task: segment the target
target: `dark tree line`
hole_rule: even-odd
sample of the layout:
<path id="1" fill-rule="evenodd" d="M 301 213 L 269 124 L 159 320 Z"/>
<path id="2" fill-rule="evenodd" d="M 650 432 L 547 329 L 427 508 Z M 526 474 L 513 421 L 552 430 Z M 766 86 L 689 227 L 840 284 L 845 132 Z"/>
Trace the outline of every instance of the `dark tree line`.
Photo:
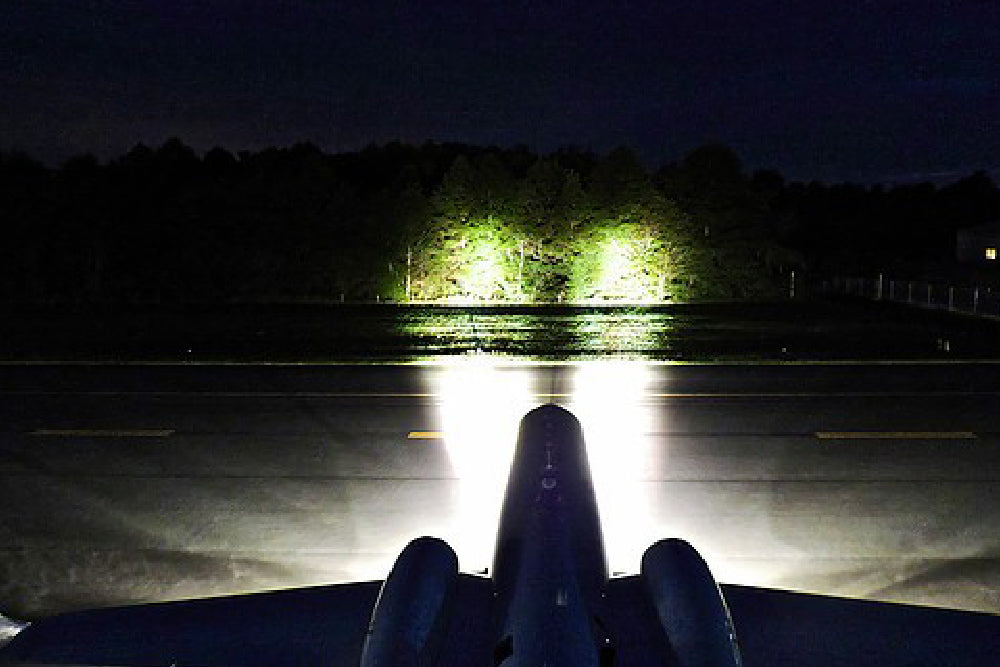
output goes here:
<path id="1" fill-rule="evenodd" d="M 9 303 L 154 303 L 371 300 L 377 298 L 440 298 L 470 290 L 473 279 L 459 274 L 473 260 L 459 254 L 474 238 L 495 243 L 504 265 L 479 280 L 488 295 L 514 300 L 621 295 L 625 287 L 614 285 L 586 290 L 603 270 L 587 256 L 599 243 L 624 238 L 645 238 L 631 271 L 656 298 L 765 297 L 780 293 L 790 268 L 826 271 L 947 260 L 953 253 L 955 228 L 1000 218 L 1000 194 L 988 177 L 979 173 L 942 189 L 926 184 L 893 188 L 787 183 L 775 171 L 746 174 L 732 150 L 709 145 L 652 174 L 624 148 L 602 155 L 569 148 L 541 158 L 522 147 L 503 149 L 452 144 L 388 145 L 332 156 L 309 144 L 235 155 L 217 147 L 201 157 L 177 139 L 155 149 L 139 146 L 107 164 L 82 155 L 53 170 L 19 154 L 0 153 L 0 300 Z"/>
<path id="2" fill-rule="evenodd" d="M 849 270 L 889 270 L 909 274 L 914 278 L 926 277 L 927 270 L 944 271 L 960 277 L 964 270 L 955 264 L 956 230 L 1000 220 L 1000 190 L 985 172 L 978 172 L 944 187 L 925 182 L 888 188 L 879 185 L 867 187 L 851 184 L 828 185 L 793 183 L 782 189 L 774 201 L 775 212 L 789 221 L 785 242 L 798 249 L 813 262 L 815 268 L 829 272 Z"/>

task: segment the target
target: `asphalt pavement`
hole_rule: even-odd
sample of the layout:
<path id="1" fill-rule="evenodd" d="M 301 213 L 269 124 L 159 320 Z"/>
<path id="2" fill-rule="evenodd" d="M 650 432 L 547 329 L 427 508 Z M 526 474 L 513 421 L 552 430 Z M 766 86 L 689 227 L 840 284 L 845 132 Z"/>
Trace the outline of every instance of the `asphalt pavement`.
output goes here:
<path id="1" fill-rule="evenodd" d="M 1000 613 L 1000 366 L 989 362 L 684 365 L 605 361 L 558 364 L 526 363 L 472 355 L 426 365 L 16 365 L 0 368 L 0 613 L 20 618 L 97 605 L 172 599 L 382 577 L 406 541 L 421 534 L 439 535 L 454 545 L 466 571 L 489 567 L 497 501 L 518 416 L 538 403 L 557 402 L 575 411 L 585 426 L 612 570 L 635 571 L 643 548 L 659 537 L 681 536 L 698 548 L 721 581 Z"/>

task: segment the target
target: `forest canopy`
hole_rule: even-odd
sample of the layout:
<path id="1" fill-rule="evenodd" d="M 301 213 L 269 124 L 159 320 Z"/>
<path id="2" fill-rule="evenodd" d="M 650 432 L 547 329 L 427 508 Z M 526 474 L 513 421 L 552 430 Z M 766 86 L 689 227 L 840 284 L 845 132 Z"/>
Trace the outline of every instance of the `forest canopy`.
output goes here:
<path id="1" fill-rule="evenodd" d="M 908 214 L 911 227 L 905 256 L 918 260 L 940 253 L 952 226 L 928 223 L 939 203 L 956 200 L 955 188 L 967 192 L 950 223 L 986 219 L 1000 211 L 996 187 L 982 174 L 940 190 L 925 184 L 905 191 L 786 183 L 776 172 L 745 174 L 737 157 L 725 146 L 705 146 L 651 174 L 627 148 L 601 155 L 570 148 L 540 157 L 521 147 L 503 149 L 451 144 L 372 146 L 360 152 L 328 155 L 310 144 L 234 154 L 218 147 L 201 156 L 175 138 L 155 150 L 141 145 L 104 165 L 88 155 L 75 158 L 54 170 L 20 154 L 0 153 L 0 216 L 5 237 L 0 252 L 0 299 L 7 303 L 144 304 L 174 303 L 396 301 L 527 303 L 544 302 L 667 302 L 698 299 L 771 298 L 785 293 L 791 270 L 820 270 L 834 263 L 884 260 L 893 228 Z"/>

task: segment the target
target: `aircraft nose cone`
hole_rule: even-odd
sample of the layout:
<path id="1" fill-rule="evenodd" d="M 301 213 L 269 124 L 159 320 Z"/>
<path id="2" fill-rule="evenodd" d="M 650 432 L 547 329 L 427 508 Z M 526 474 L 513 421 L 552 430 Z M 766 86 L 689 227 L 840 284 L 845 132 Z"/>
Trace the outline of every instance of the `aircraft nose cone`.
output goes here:
<path id="1" fill-rule="evenodd" d="M 544 404 L 530 411 L 522 420 L 522 428 L 540 429 L 556 432 L 576 431 L 580 429 L 580 424 L 576 417 L 566 409 L 554 404 Z"/>
<path id="2" fill-rule="evenodd" d="M 585 467 L 582 429 L 580 423 L 572 413 L 558 405 L 548 404 L 534 409 L 522 419 L 519 439 L 515 459 L 520 470 L 531 470 L 533 475 L 539 470 L 550 471 L 556 469 L 563 475 L 570 474 L 575 476 Z M 555 473 L 545 472 L 548 477 Z"/>

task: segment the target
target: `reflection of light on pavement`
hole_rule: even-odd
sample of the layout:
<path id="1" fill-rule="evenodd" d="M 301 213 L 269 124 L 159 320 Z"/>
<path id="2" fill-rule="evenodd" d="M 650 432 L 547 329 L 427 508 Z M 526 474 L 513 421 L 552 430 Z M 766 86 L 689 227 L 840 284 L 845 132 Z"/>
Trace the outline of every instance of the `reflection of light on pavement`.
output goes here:
<path id="1" fill-rule="evenodd" d="M 612 570 L 637 571 L 639 558 L 645 548 L 661 535 L 656 535 L 641 481 L 654 454 L 649 435 L 654 430 L 653 409 L 646 395 L 652 380 L 651 368 L 643 363 L 617 361 L 597 361 L 581 364 L 575 373 L 571 409 L 582 423 L 603 526 L 609 565 Z"/>
<path id="2" fill-rule="evenodd" d="M 592 352 L 612 351 L 619 355 L 641 357 L 648 351 L 657 347 L 662 331 L 650 326 L 649 319 L 645 314 L 613 310 L 582 314 L 575 323 L 575 327 L 586 349 Z M 604 362 L 618 364 L 622 362 L 617 360 Z"/>
<path id="3" fill-rule="evenodd" d="M 448 453 L 459 481 L 458 518 L 454 534 L 447 537 L 465 569 L 478 569 L 487 566 L 492 557 L 502 495 L 506 484 L 519 421 L 535 404 L 529 390 L 529 369 L 504 365 L 497 357 L 483 356 L 458 357 L 442 369 L 434 392 L 440 396 L 440 420 Z"/>

